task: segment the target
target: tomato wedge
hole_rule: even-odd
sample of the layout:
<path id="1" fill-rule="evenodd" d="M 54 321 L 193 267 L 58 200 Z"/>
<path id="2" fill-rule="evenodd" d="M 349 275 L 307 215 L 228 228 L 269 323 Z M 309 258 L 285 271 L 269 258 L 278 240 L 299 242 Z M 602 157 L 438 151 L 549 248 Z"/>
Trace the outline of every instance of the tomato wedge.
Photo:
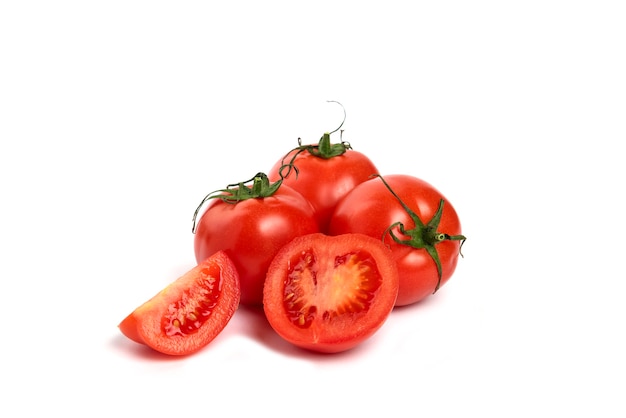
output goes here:
<path id="1" fill-rule="evenodd" d="M 296 346 L 313 351 L 325 353 L 336 353 L 353 348 L 373 335 L 384 323 L 392 310 L 397 296 L 399 281 L 397 268 L 390 251 L 380 240 L 361 234 L 347 234 L 331 237 L 318 232 L 296 238 L 279 251 L 270 265 L 264 287 L 264 310 L 271 327 L 283 338 Z"/>
<path id="2" fill-rule="evenodd" d="M 196 352 L 211 342 L 223 329 L 231 319 L 239 304 L 240 290 L 238 274 L 233 262 L 222 250 L 197 265 L 136 309 L 119 324 L 119 328 L 124 335 L 135 342 L 146 345 L 159 352 L 170 355 L 187 355 Z"/>

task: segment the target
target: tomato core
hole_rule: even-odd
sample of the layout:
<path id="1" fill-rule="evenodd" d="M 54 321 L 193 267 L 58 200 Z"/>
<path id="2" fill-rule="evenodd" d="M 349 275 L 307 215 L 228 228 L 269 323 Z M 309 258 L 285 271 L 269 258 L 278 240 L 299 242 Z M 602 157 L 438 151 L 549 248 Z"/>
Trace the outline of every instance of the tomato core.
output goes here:
<path id="1" fill-rule="evenodd" d="M 283 291 L 283 305 L 291 323 L 301 329 L 309 328 L 319 315 L 322 322 L 330 323 L 337 319 L 349 317 L 354 318 L 367 313 L 372 301 L 380 288 L 382 281 L 382 276 L 376 266 L 376 262 L 370 254 L 364 251 L 357 251 L 348 253 L 335 257 L 333 265 L 326 265 L 319 263 L 312 250 L 306 250 L 295 256 L 291 260 Z M 317 275 L 330 274 L 331 280 L 317 281 Z"/>
<path id="2" fill-rule="evenodd" d="M 166 314 L 164 315 L 162 324 L 164 333 L 168 336 L 181 335 L 189 335 L 197 332 L 210 316 L 220 297 L 221 289 L 221 277 L 216 277 L 207 267 L 200 271 L 200 276 L 197 281 L 195 286 L 182 293 L 181 298 L 174 302 L 169 304 Z"/>

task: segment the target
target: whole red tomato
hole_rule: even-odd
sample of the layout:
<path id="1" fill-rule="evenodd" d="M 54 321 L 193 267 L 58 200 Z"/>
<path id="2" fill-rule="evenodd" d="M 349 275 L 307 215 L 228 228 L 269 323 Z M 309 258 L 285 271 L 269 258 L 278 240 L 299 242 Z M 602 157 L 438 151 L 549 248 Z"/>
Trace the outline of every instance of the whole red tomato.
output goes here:
<path id="1" fill-rule="evenodd" d="M 465 241 L 458 216 L 453 206 L 439 191 L 427 182 L 409 175 L 389 175 L 384 177 L 377 176 L 357 186 L 337 205 L 329 226 L 329 234 L 336 235 L 347 233 L 361 233 L 383 240 L 390 248 L 397 264 L 400 278 L 399 290 L 396 306 L 408 305 L 419 301 L 434 293 L 449 280 L 456 267 L 461 244 Z"/>
<path id="2" fill-rule="evenodd" d="M 288 185 L 303 195 L 313 205 L 318 223 L 321 231 L 325 232 L 336 204 L 350 191 L 359 184 L 369 179 L 371 175 L 377 173 L 377 169 L 372 161 L 365 155 L 352 149 L 346 141 L 336 144 L 330 144 L 330 133 L 325 133 L 318 144 L 312 145 L 301 145 L 290 152 L 275 164 L 268 173 L 269 181 L 277 181 L 283 177 L 283 184 Z"/>
<path id="3" fill-rule="evenodd" d="M 253 183 L 250 187 L 242 183 L 207 196 L 196 211 L 194 222 L 202 205 L 211 198 L 211 201 L 195 227 L 194 247 L 196 259 L 199 261 L 222 249 L 233 261 L 238 271 L 241 288 L 241 303 L 247 305 L 261 305 L 263 296 L 263 286 L 267 270 L 274 256 L 280 248 L 296 237 L 319 231 L 311 204 L 300 194 L 288 186 L 277 182 L 270 184 L 266 175 L 260 172 L 252 179 Z"/>

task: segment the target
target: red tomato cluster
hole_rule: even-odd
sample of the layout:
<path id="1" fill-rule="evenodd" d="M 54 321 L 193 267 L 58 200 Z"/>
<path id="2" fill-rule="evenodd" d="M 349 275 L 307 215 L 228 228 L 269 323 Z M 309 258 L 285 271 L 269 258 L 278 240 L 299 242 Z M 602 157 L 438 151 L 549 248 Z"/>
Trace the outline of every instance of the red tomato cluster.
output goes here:
<path id="1" fill-rule="evenodd" d="M 455 208 L 435 187 L 418 178 L 403 174 L 381 176 L 371 160 L 344 141 L 333 145 L 327 132 L 316 145 L 300 145 L 278 160 L 266 175 L 262 171 L 247 181 L 230 185 L 207 195 L 194 213 L 194 249 L 198 265 L 130 314 L 118 327 L 127 337 L 163 353 L 174 355 L 190 354 L 204 347 L 226 326 L 239 304 L 261 307 L 272 328 L 288 342 L 308 350 L 328 353 L 345 351 L 363 342 L 379 329 L 395 307 L 419 302 L 441 288 L 454 273 L 464 238 Z"/>

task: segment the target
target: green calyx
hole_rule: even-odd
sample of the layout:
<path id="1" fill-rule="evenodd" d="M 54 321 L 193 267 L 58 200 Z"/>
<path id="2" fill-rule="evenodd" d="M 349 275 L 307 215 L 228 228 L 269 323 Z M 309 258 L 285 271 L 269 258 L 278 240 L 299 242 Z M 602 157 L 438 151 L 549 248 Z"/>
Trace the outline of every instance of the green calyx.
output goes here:
<path id="1" fill-rule="evenodd" d="M 430 221 L 425 225 L 417 214 L 405 204 L 391 188 L 381 175 L 376 174 L 391 193 L 399 202 L 415 224 L 414 229 L 407 229 L 402 222 L 396 222 L 390 225 L 384 232 L 382 238 L 383 242 L 388 233 L 396 243 L 410 246 L 417 249 L 424 249 L 430 256 L 436 264 L 438 275 L 438 281 L 433 293 L 437 292 L 441 286 L 442 272 L 441 262 L 436 247 L 437 244 L 446 241 L 461 241 L 460 247 L 464 244 L 466 237 L 462 235 L 450 235 L 446 233 L 439 232 L 438 229 L 443 212 L 444 204 L 444 199 L 441 199 L 437 210 Z M 392 230 L 397 227 L 402 235 L 410 238 L 401 240 Z M 461 247 L 458 253 L 462 256 Z"/>
<path id="2" fill-rule="evenodd" d="M 345 121 L 346 115 L 345 109 L 341 103 L 334 101 L 328 101 L 339 104 L 342 108 L 344 112 L 344 117 L 342 122 L 338 128 L 331 132 L 324 133 L 317 144 L 306 145 L 302 145 L 302 140 L 298 137 L 298 146 L 287 153 L 283 159 L 279 172 L 282 178 L 287 177 L 290 173 L 292 169 L 298 174 L 298 170 L 294 163 L 297 157 L 302 153 L 307 152 L 316 157 L 323 159 L 330 159 L 342 155 L 348 150 L 352 149 L 349 143 L 344 141 L 333 144 L 330 139 L 330 135 L 340 130 Z M 293 152 L 293 154 L 288 162 L 285 162 L 286 157 Z M 342 134 L 343 130 L 339 133 Z"/>
<path id="3" fill-rule="evenodd" d="M 308 151 L 312 155 L 320 158 L 327 159 L 342 155 L 349 149 L 351 149 L 350 144 L 346 142 L 342 142 L 334 144 L 330 143 L 330 133 L 324 133 L 317 145 L 310 145 L 298 147 L 303 149 L 303 151 Z"/>
<path id="4" fill-rule="evenodd" d="M 197 224 L 196 222 L 199 212 L 206 202 L 212 199 L 219 199 L 226 203 L 236 204 L 241 201 L 251 199 L 259 199 L 271 196 L 278 190 L 282 183 L 282 179 L 270 184 L 268 176 L 264 173 L 259 172 L 251 179 L 238 183 L 230 184 L 224 189 L 220 189 L 212 192 L 206 195 L 196 209 L 193 216 L 193 221 L 192 232 L 195 233 Z"/>

